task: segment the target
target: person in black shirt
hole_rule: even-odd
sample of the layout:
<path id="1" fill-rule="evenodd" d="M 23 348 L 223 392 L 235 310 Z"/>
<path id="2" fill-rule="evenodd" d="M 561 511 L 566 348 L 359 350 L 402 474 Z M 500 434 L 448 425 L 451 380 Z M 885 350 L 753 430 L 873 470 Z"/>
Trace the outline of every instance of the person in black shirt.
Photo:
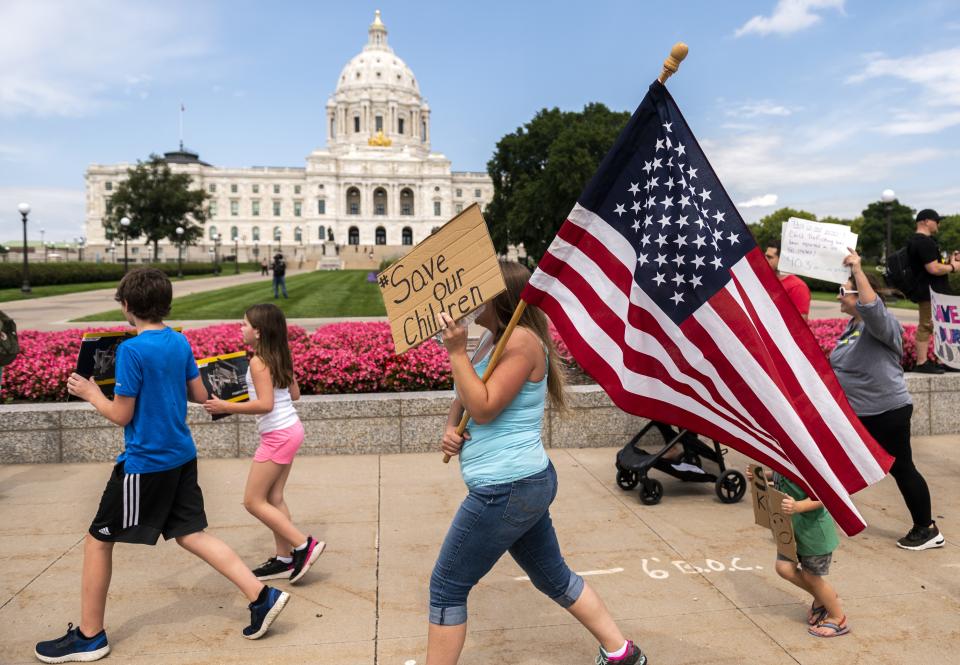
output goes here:
<path id="1" fill-rule="evenodd" d="M 275 255 L 272 267 L 273 275 L 273 283 L 274 299 L 278 298 L 281 290 L 284 298 L 288 298 L 285 282 L 286 264 L 282 254 L 279 253 Z"/>
<path id="2" fill-rule="evenodd" d="M 916 216 L 916 233 L 908 242 L 907 251 L 913 273 L 917 280 L 914 293 L 919 305 L 919 319 L 916 333 L 917 363 L 914 372 L 940 374 L 945 371 L 944 366 L 934 361 L 927 360 L 930 337 L 933 331 L 931 302 L 929 293 L 931 289 L 937 293 L 950 294 L 950 289 L 947 275 L 960 269 L 960 252 L 954 251 L 949 262 L 941 261 L 941 249 L 934 236 L 938 231 L 941 218 L 935 210 L 923 209 Z"/>

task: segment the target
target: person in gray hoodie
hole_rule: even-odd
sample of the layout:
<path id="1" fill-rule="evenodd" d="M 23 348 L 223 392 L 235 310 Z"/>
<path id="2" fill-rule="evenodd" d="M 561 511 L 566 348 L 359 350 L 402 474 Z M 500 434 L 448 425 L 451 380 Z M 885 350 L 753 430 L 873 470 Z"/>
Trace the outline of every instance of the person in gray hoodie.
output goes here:
<path id="1" fill-rule="evenodd" d="M 890 472 L 896 481 L 913 521 L 913 528 L 896 542 L 899 547 L 911 550 L 922 550 L 944 546 L 944 539 L 932 517 L 930 493 L 926 481 L 914 465 L 910 442 L 910 424 L 913 408 L 911 397 L 906 385 L 901 360 L 903 349 L 903 329 L 898 320 L 887 310 L 878 294 L 879 283 L 876 277 L 863 271 L 860 256 L 852 248 L 843 263 L 851 268 L 852 277 L 839 290 L 840 310 L 852 317 L 830 356 L 830 362 L 852 408 L 868 431 L 887 452 L 896 458 Z"/>

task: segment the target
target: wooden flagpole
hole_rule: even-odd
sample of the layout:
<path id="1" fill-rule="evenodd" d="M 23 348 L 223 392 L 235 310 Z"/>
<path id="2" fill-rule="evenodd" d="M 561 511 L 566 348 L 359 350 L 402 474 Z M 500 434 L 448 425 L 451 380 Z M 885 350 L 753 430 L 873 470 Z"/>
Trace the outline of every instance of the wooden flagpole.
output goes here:
<path id="1" fill-rule="evenodd" d="M 661 84 L 665 84 L 668 78 L 677 72 L 681 62 L 684 60 L 688 53 L 688 46 L 682 42 L 676 42 L 672 48 L 669 57 L 663 62 L 663 68 L 658 80 Z"/>
<path id="2" fill-rule="evenodd" d="M 512 333 L 519 321 L 527 305 L 526 301 L 520 300 L 505 331 L 496 346 L 482 378 L 483 383 L 486 383 L 495 368 Z M 669 57 L 664 61 L 662 71 L 658 79 L 661 84 L 665 84 L 667 79 L 678 71 L 680 64 L 688 54 L 688 46 L 682 42 L 678 42 L 672 47 Z M 465 409 L 456 431 L 458 436 L 462 436 L 465 431 L 469 419 L 469 415 Z M 444 453 L 443 463 L 449 463 L 451 457 Z"/>
<path id="3" fill-rule="evenodd" d="M 502 354 L 506 344 L 519 321 L 527 305 L 526 301 L 520 300 L 504 332 L 493 351 L 492 355 L 482 377 L 483 383 L 486 383 L 499 360 Z M 469 419 L 469 415 L 465 408 L 456 432 L 458 436 L 462 436 L 465 431 Z M 452 457 L 444 453 L 443 460 L 444 463 L 448 463 Z"/>

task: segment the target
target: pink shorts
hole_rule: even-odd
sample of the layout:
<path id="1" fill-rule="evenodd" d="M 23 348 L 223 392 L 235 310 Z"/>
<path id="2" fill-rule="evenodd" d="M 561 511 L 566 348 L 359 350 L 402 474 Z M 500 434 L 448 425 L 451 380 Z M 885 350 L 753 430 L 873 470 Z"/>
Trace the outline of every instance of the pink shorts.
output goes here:
<path id="1" fill-rule="evenodd" d="M 255 462 L 271 461 L 278 464 L 291 464 L 306 435 L 302 424 L 299 420 L 289 427 L 264 433 L 260 435 L 261 442 L 256 451 L 254 457 Z"/>

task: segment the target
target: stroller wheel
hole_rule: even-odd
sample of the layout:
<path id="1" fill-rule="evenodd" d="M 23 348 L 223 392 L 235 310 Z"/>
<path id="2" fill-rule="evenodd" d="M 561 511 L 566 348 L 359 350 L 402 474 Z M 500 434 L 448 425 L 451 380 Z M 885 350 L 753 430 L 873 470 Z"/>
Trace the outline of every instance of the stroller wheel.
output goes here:
<path id="1" fill-rule="evenodd" d="M 639 482 L 639 476 L 637 472 L 618 469 L 616 479 L 618 486 L 625 491 L 633 490 Z"/>
<path id="2" fill-rule="evenodd" d="M 743 474 L 736 470 L 728 469 L 716 480 L 716 493 L 719 499 L 724 503 L 732 504 L 738 502 L 744 496 L 746 489 L 746 480 Z"/>
<path id="3" fill-rule="evenodd" d="M 663 485 L 656 479 L 649 478 L 644 481 L 639 494 L 641 502 L 646 505 L 656 505 L 661 501 L 663 494 Z"/>

